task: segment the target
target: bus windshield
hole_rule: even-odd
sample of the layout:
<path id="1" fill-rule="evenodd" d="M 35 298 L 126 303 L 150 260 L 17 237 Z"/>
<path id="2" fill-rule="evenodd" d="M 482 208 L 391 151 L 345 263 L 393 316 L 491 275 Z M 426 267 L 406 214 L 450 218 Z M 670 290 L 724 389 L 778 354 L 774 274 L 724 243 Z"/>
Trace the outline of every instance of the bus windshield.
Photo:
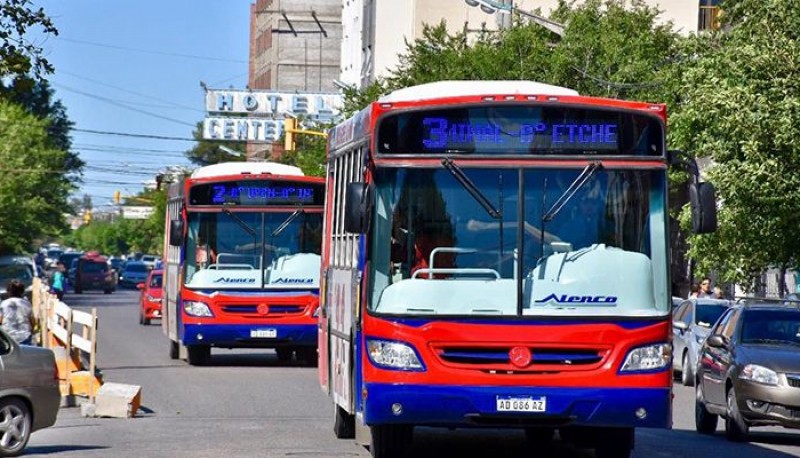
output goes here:
<path id="1" fill-rule="evenodd" d="M 554 315 L 659 316 L 669 312 L 666 278 L 667 263 L 664 202 L 665 182 L 664 171 L 593 169 L 586 180 L 579 180 L 581 169 L 518 170 L 463 167 L 459 169 L 474 186 L 472 191 L 449 169 L 382 168 L 375 171 L 376 197 L 371 260 L 373 291 L 369 307 L 376 313 L 407 315 Z M 552 212 L 558 201 L 564 205 Z"/>
<path id="2" fill-rule="evenodd" d="M 189 214 L 185 270 L 185 285 L 190 288 L 213 289 L 248 289 L 267 288 L 274 289 L 318 287 L 319 280 L 322 218 L 321 212 L 299 211 L 277 212 L 244 212 L 225 209 L 221 212 L 198 212 Z"/>

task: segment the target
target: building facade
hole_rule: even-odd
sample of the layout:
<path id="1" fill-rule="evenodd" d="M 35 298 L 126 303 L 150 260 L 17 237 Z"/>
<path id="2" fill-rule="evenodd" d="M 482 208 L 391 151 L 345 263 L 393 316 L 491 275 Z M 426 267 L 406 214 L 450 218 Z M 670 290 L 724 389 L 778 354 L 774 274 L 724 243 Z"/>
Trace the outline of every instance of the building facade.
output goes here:
<path id="1" fill-rule="evenodd" d="M 476 31 L 484 29 L 495 30 L 509 24 L 510 18 L 507 14 L 483 11 L 480 0 L 342 0 L 341 81 L 348 85 L 361 87 L 368 84 L 377 77 L 385 76 L 399 64 L 398 55 L 406 51 L 405 42 L 421 38 L 424 24 L 436 24 L 444 20 L 451 32 Z M 717 9 L 717 0 L 643 0 L 648 4 L 657 7 L 662 12 L 658 19 L 665 23 L 671 20 L 676 31 L 683 34 L 695 33 L 699 30 L 716 27 Z M 558 6 L 558 0 L 486 0 L 488 4 L 512 6 L 522 11 L 533 12 L 539 9 L 543 17 L 548 17 L 551 11 Z"/>
<path id="2" fill-rule="evenodd" d="M 303 93 L 328 92 L 339 92 L 333 81 L 339 80 L 342 33 L 342 0 L 256 0 L 250 7 L 250 53 L 248 87 L 252 89 L 268 89 L 285 92 L 297 91 Z M 276 145 L 248 144 L 247 151 L 250 158 L 267 158 L 280 152 Z"/>

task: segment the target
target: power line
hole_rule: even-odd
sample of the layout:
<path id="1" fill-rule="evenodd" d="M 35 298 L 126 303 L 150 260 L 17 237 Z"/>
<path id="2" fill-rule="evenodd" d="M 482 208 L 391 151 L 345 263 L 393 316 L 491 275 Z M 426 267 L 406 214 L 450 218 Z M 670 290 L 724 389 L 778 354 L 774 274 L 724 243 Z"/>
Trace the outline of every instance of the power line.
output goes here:
<path id="1" fill-rule="evenodd" d="M 196 142 L 199 141 L 193 138 L 165 136 L 144 134 L 138 134 L 119 132 L 88 129 L 75 128 L 71 128 L 72 131 L 101 135 L 109 135 L 129 137 L 154 139 L 178 141 Z"/>
<path id="2" fill-rule="evenodd" d="M 114 89 L 123 92 L 159 102 L 166 103 L 175 107 L 201 113 L 205 113 L 205 111 L 159 98 L 120 87 L 87 77 L 66 71 L 62 70 L 58 70 L 57 73 L 61 73 L 96 84 Z"/>
<path id="3" fill-rule="evenodd" d="M 92 94 L 57 83 L 52 83 L 54 86 L 59 87 L 65 90 L 89 97 L 95 99 L 132 111 L 160 119 L 191 127 L 195 127 L 195 125 L 184 121 L 161 115 L 129 106 L 124 103 L 108 98 Z"/>
<path id="4" fill-rule="evenodd" d="M 99 148 L 116 151 L 125 152 L 143 152 L 166 153 L 178 153 L 182 154 L 186 151 L 182 150 L 168 149 L 151 149 L 130 147 L 126 147 L 115 145 L 108 145 L 84 143 L 76 143 L 72 145 L 78 148 Z"/>
<path id="5" fill-rule="evenodd" d="M 166 153 L 154 153 L 131 151 L 123 151 L 111 149 L 95 148 L 74 148 L 78 151 L 95 152 L 112 154 L 117 155 L 129 155 L 151 157 L 167 157 L 175 159 L 180 158 L 186 158 L 186 156 L 182 154 L 171 154 L 167 155 Z"/>
<path id="6" fill-rule="evenodd" d="M 239 60 L 187 54 L 151 50 L 114 45 L 83 40 L 72 39 L 59 36 L 56 39 L 63 41 L 79 44 L 128 51 L 132 51 L 150 54 L 201 60 L 210 61 L 226 62 L 247 64 L 248 62 L 243 60 Z"/>

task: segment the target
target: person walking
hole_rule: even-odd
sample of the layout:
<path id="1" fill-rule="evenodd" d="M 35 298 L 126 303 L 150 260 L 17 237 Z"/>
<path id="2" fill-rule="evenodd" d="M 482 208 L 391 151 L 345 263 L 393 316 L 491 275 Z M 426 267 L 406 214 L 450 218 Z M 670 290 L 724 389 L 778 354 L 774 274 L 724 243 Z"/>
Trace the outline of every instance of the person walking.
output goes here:
<path id="1" fill-rule="evenodd" d="M 0 327 L 11 337 L 20 344 L 27 345 L 31 345 L 35 320 L 31 303 L 24 296 L 25 290 L 25 286 L 19 279 L 12 279 L 7 286 L 7 291 L 10 297 L 0 303 Z"/>
<path id="2" fill-rule="evenodd" d="M 65 279 L 64 274 L 65 268 L 64 263 L 58 262 L 53 277 L 51 288 L 51 293 L 56 295 L 59 301 L 63 301 L 64 294 L 65 288 Z"/>

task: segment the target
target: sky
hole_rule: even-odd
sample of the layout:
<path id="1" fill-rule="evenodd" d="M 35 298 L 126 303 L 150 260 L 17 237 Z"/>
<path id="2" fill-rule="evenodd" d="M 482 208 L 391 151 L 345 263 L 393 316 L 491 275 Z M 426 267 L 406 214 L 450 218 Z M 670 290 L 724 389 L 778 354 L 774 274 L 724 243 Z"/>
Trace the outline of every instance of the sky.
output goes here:
<path id="1" fill-rule="evenodd" d="M 74 195 L 90 194 L 95 208 L 111 204 L 115 190 L 119 190 L 123 196 L 134 195 L 143 189 L 143 182 L 154 179 L 156 173 L 168 166 L 190 165 L 183 152 L 194 146 L 194 142 L 113 135 L 109 132 L 191 139 L 194 126 L 205 117 L 203 82 L 210 88 L 245 88 L 247 82 L 249 43 L 249 0 L 32 0 L 34 6 L 43 8 L 59 31 L 58 36 L 33 36 L 56 71 L 47 77 L 55 92 L 55 98 L 61 100 L 75 129 L 107 132 L 99 134 L 72 130 L 73 149 L 85 162 L 84 181 Z"/>

